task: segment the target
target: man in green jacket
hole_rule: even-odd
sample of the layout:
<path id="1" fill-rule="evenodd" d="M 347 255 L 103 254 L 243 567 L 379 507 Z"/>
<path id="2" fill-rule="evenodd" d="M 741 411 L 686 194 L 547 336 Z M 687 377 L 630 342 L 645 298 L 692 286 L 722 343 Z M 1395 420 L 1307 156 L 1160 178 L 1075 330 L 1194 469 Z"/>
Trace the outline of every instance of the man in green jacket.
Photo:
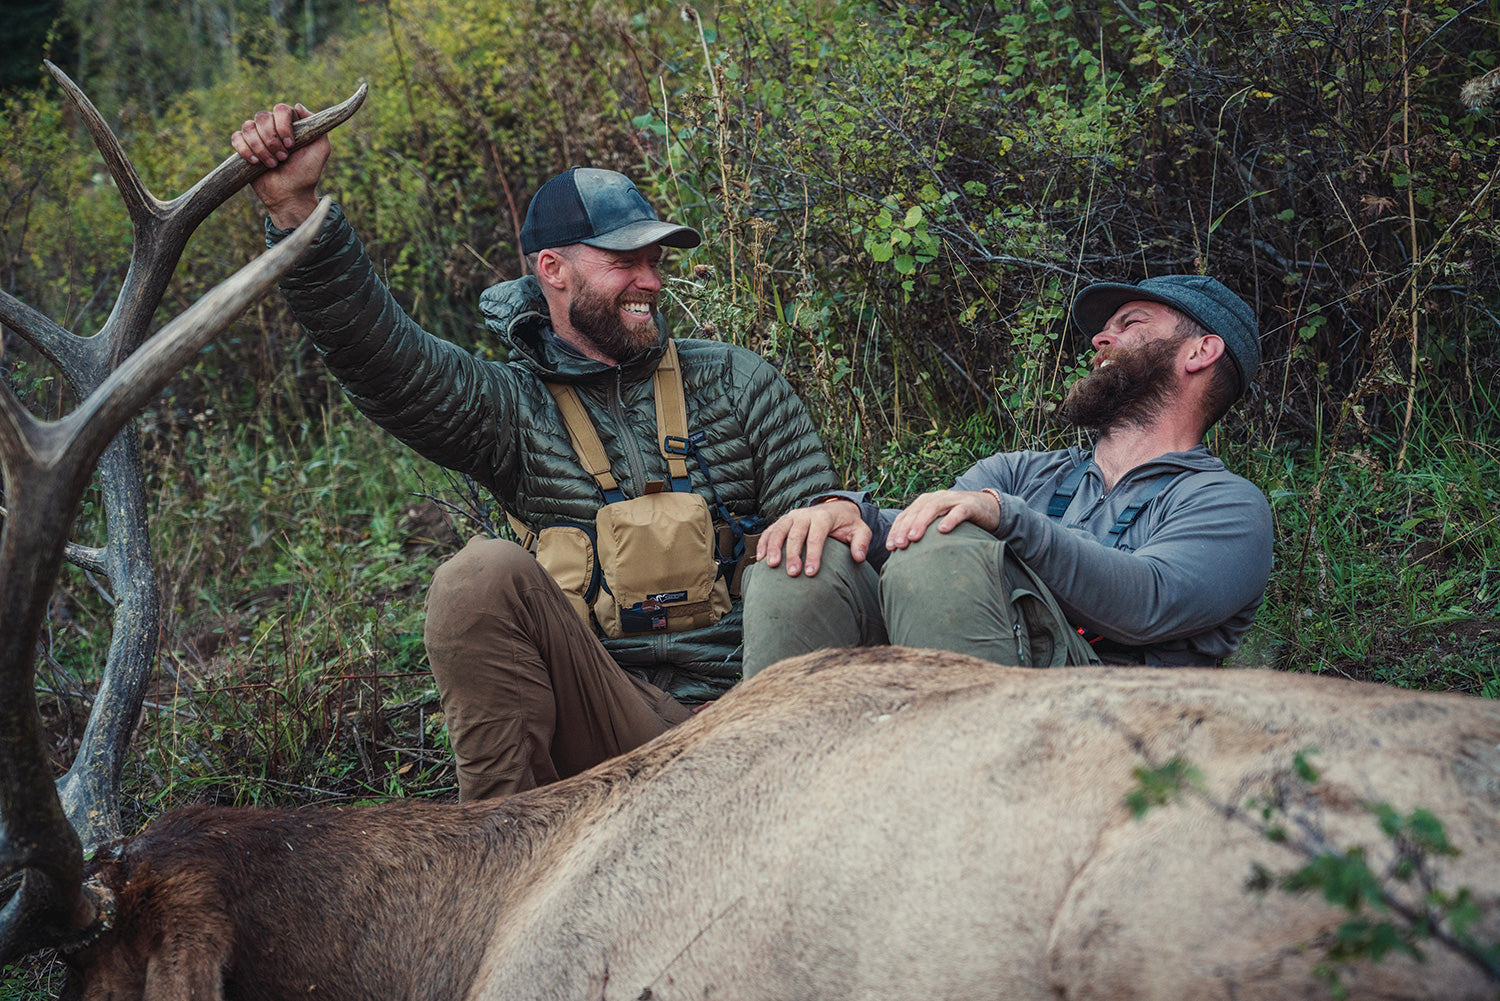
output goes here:
<path id="1" fill-rule="evenodd" d="M 479 299 L 486 326 L 510 349 L 507 363 L 485 361 L 420 329 L 398 306 L 337 207 L 308 255 L 281 284 L 287 299 L 353 402 L 373 420 L 428 458 L 475 478 L 531 533 L 560 524 L 592 527 L 606 495 L 580 462 L 550 385 L 570 385 L 601 442 L 610 472 L 624 498 L 639 498 L 670 477 L 660 440 L 653 376 L 671 344 L 657 310 L 662 247 L 697 247 L 695 230 L 661 221 L 629 180 L 613 171 L 576 167 L 542 185 L 529 207 L 521 243 L 535 274 L 488 288 Z M 608 638 L 588 623 L 531 554 L 505 539 L 476 538 L 438 570 L 428 597 L 425 640 L 457 760 L 460 796 L 465 800 L 512 793 L 566 776 L 644 743 L 727 690 L 741 675 L 741 610 L 738 598 L 716 622 L 684 631 L 642 631 Z M 695 461 L 689 463 L 690 488 L 732 519 L 775 518 L 835 485 L 826 452 L 799 400 L 776 369 L 748 350 L 710 340 L 676 340 L 676 352 Z M 274 243 L 309 216 L 330 148 L 327 138 L 294 149 L 291 126 L 307 109 L 280 104 L 244 123 L 231 139 L 240 156 L 272 167 L 252 185 L 268 212 L 268 242 Z"/>

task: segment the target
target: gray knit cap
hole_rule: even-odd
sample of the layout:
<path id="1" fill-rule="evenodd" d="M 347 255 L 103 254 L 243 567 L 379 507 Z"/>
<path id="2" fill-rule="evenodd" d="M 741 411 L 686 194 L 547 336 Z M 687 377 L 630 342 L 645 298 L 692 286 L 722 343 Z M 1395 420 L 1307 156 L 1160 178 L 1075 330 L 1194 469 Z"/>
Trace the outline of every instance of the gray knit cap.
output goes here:
<path id="1" fill-rule="evenodd" d="M 1176 309 L 1222 339 L 1239 378 L 1238 396 L 1242 396 L 1254 378 L 1260 362 L 1257 319 L 1246 302 L 1224 285 L 1211 277 L 1196 275 L 1171 275 L 1145 279 L 1137 284 L 1098 283 L 1085 287 L 1075 298 L 1072 305 L 1072 320 L 1090 338 L 1098 333 L 1121 306 L 1132 301 L 1156 301 Z"/>

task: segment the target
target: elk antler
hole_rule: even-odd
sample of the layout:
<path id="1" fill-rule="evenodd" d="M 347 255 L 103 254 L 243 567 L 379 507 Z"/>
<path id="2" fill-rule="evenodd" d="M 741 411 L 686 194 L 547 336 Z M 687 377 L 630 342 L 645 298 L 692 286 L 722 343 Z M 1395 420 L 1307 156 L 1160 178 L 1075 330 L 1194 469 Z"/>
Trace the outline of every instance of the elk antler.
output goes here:
<path id="1" fill-rule="evenodd" d="M 155 658 L 160 607 L 151 558 L 138 440 L 133 431 L 124 431 L 107 447 L 100 462 L 102 496 L 109 534 L 101 556 L 116 599 L 113 635 L 101 687 L 72 768 L 59 784 L 65 811 L 89 851 L 120 837 L 118 789 L 130 733 L 142 702 L 149 669 Z M 132 258 L 113 312 L 98 332 L 90 337 L 77 336 L 0 290 L 0 321 L 18 332 L 58 367 L 78 398 L 86 398 L 142 341 L 182 252 L 196 227 L 233 193 L 266 169 L 232 154 L 186 193 L 166 203 L 156 198 L 146 188 L 120 144 L 89 100 L 60 69 L 47 65 L 89 129 L 126 204 L 135 231 Z M 368 89 L 362 85 L 348 100 L 294 123 L 297 141 L 308 142 L 348 120 L 362 103 Z"/>
<path id="2" fill-rule="evenodd" d="M 24 871 L 22 886 L 0 914 L 0 964 L 34 948 L 64 942 L 95 921 L 97 904 L 83 889 L 81 843 L 65 818 L 42 751 L 33 690 L 35 648 L 46 603 L 60 565 L 68 527 L 90 479 L 93 466 L 113 435 L 205 345 L 275 284 L 316 237 L 332 203 L 325 197 L 314 215 L 296 233 L 209 292 L 122 363 L 74 412 L 57 422 L 41 422 L 26 411 L 6 384 L 0 383 L 0 453 L 11 509 L 0 540 L 0 622 L 6 623 L 0 641 L 0 757 L 8 766 L 0 770 L 0 878 Z"/>
<path id="3" fill-rule="evenodd" d="M 316 237 L 328 203 L 290 238 L 222 284 L 141 346 L 178 260 L 192 232 L 217 206 L 265 168 L 232 155 L 183 195 L 167 203 L 151 196 L 98 112 L 65 74 L 47 64 L 87 124 L 124 199 L 134 226 L 133 256 L 114 309 L 101 329 L 91 337 L 78 337 L 0 291 L 0 321 L 17 331 L 58 366 L 83 403 L 58 422 L 41 422 L 26 411 L 9 387 L 0 383 L 0 459 L 8 508 L 0 541 L 0 883 L 21 882 L 0 911 L 0 964 L 39 946 L 67 942 L 96 920 L 101 902 L 82 888 L 82 835 L 93 847 L 118 834 L 118 783 L 124 752 L 154 654 L 157 606 L 151 570 L 135 435 L 122 427 L 201 347 L 269 289 Z M 127 613 L 121 600 L 108 669 L 74 769 L 63 784 L 65 795 L 76 786 L 81 792 L 66 812 L 42 750 L 33 689 L 36 642 L 75 511 L 101 453 L 105 455 L 105 501 L 111 529 L 104 560 L 112 581 L 134 605 Z M 364 100 L 364 86 L 350 100 L 295 124 L 298 137 L 306 142 L 348 119 Z M 121 642 L 135 645 L 131 657 L 116 658 Z"/>

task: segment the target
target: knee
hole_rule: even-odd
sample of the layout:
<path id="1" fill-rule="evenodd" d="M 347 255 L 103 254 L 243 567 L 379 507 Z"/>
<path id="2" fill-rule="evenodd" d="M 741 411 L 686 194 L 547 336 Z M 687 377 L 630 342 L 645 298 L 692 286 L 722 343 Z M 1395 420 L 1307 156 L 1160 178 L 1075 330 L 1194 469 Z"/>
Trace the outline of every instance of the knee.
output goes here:
<path id="1" fill-rule="evenodd" d="M 434 575 L 426 600 L 424 638 L 432 667 L 438 674 L 449 661 L 469 658 L 480 634 L 492 633 L 496 623 L 512 618 L 506 611 L 515 607 L 526 584 L 536 576 L 545 574 L 533 556 L 520 546 L 507 540 L 475 537 L 459 552 L 440 566 Z"/>
<path id="2" fill-rule="evenodd" d="M 882 570 L 880 582 L 882 602 L 888 609 L 893 602 L 931 607 L 963 604 L 977 598 L 992 586 L 993 553 L 999 544 L 992 536 L 974 526 L 965 524 L 946 534 L 930 530 L 919 540 L 891 554 Z"/>
<path id="3" fill-rule="evenodd" d="M 758 562 L 747 569 L 743 585 L 743 595 L 748 615 L 752 608 L 809 607 L 819 607 L 815 603 L 835 598 L 849 590 L 856 567 L 846 545 L 829 539 L 825 544 L 820 569 L 816 575 L 789 576 L 783 567 L 771 567 Z"/>
<path id="4" fill-rule="evenodd" d="M 476 537 L 468 542 L 461 551 L 443 563 L 435 573 L 427 597 L 429 619 L 436 611 L 494 600 L 507 590 L 513 590 L 530 575 L 544 573 L 533 556 L 520 546 L 510 540 Z"/>

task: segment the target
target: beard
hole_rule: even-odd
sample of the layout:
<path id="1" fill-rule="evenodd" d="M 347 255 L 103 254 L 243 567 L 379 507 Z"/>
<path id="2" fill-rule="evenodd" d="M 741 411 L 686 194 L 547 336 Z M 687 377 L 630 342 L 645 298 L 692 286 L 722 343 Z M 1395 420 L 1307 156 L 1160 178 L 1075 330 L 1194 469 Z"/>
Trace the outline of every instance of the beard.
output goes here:
<path id="1" fill-rule="evenodd" d="M 656 323 L 629 324 L 620 317 L 620 299 L 611 299 L 585 285 L 572 299 L 569 305 L 569 321 L 573 328 L 585 336 L 603 353 L 620 362 L 655 344 L 659 338 Z"/>
<path id="2" fill-rule="evenodd" d="M 1175 382 L 1175 359 L 1181 337 L 1148 342 L 1130 350 L 1118 351 L 1096 357 L 1095 364 L 1107 359 L 1112 363 L 1094 371 L 1070 387 L 1060 409 L 1061 417 L 1070 424 L 1085 430 L 1098 432 L 1121 426 L 1145 426 L 1159 416 L 1171 398 Z"/>

